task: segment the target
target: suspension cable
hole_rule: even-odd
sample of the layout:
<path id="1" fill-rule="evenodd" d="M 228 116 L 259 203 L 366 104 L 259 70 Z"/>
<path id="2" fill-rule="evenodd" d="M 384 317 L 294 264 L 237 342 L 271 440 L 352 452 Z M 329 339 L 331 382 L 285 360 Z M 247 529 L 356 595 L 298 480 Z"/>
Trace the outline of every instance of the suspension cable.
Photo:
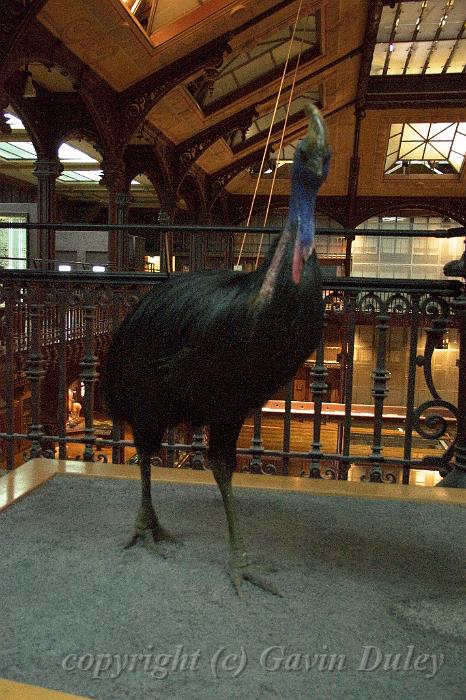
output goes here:
<path id="1" fill-rule="evenodd" d="M 300 48 L 298 54 L 291 87 L 290 90 L 281 138 L 278 150 L 278 157 L 282 149 L 290 111 L 291 103 L 293 98 L 295 85 L 304 43 L 304 31 L 301 39 Z M 267 206 L 264 217 L 263 226 L 265 227 L 267 224 L 277 173 L 278 168 L 275 166 L 273 173 Z M 255 269 L 258 267 L 264 239 L 264 232 L 262 232 L 256 258 Z M 305 27 L 307 27 L 307 21 Z"/>
<path id="2" fill-rule="evenodd" d="M 300 0 L 295 21 L 294 24 L 292 34 L 289 44 L 288 51 L 277 95 L 270 125 L 258 175 L 246 225 L 249 226 L 258 190 L 260 179 L 261 179 L 268 150 L 276 115 L 289 61 L 291 53 L 291 50 L 300 16 L 303 0 Z M 247 232 L 244 232 L 236 265 L 239 266 L 244 248 Z"/>

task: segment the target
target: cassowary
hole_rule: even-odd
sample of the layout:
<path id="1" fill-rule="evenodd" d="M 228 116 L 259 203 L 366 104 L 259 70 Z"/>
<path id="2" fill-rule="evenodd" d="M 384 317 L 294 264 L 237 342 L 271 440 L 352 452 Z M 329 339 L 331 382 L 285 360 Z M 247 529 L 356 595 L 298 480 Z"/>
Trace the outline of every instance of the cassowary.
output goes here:
<path id="1" fill-rule="evenodd" d="M 236 463 L 236 443 L 244 419 L 261 406 L 290 379 L 320 341 L 323 327 L 323 311 L 321 277 L 314 247 L 316 193 L 327 175 L 330 157 L 326 128 L 316 107 L 309 106 L 310 122 L 306 138 L 299 143 L 294 158 L 288 220 L 276 247 L 258 270 L 249 273 L 226 271 L 201 271 L 171 277 L 152 290 L 127 317 L 113 339 L 108 353 L 104 383 L 105 401 L 111 417 L 128 421 L 132 429 L 141 471 L 142 499 L 131 544 L 140 539 L 153 548 L 158 541 L 171 538 L 159 522 L 152 503 L 150 479 L 152 454 L 159 449 L 166 428 L 182 423 L 209 427 L 209 462 L 223 499 L 229 534 L 231 577 L 239 594 L 243 579 L 276 593 L 276 589 L 249 561 L 239 535 L 231 482 Z"/>

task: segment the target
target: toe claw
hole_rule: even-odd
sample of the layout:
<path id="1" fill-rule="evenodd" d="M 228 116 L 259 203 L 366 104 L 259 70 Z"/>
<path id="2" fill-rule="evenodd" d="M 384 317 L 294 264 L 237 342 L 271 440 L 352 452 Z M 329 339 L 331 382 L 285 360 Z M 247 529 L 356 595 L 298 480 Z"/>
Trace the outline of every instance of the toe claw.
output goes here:
<path id="1" fill-rule="evenodd" d="M 167 531 L 159 525 L 146 527 L 137 522 L 134 533 L 130 540 L 123 546 L 126 550 L 141 541 L 145 548 L 163 558 L 167 556 L 162 550 L 159 545 L 164 542 L 181 544 L 180 540 L 173 536 Z"/>
<path id="2" fill-rule="evenodd" d="M 276 586 L 263 575 L 258 567 L 248 562 L 242 558 L 244 560 L 230 562 L 230 574 L 235 590 L 239 597 L 243 597 L 242 583 L 246 580 L 258 587 L 279 597 L 284 597 Z"/>

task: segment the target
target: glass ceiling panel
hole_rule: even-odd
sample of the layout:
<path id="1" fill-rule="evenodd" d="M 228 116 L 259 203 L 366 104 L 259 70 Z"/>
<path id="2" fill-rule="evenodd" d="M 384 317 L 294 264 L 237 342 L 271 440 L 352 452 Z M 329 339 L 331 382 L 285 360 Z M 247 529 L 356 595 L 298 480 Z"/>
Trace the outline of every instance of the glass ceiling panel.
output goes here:
<path id="1" fill-rule="evenodd" d="M 32 143 L 26 142 L 0 142 L 0 158 L 11 160 L 34 160 L 36 156 L 36 153 Z"/>
<path id="2" fill-rule="evenodd" d="M 466 30 L 466 0 L 421 0 L 417 2 L 394 3 L 383 7 L 371 69 L 371 75 L 434 74 L 462 72 L 466 63 L 466 42 L 463 37 Z"/>
<path id="3" fill-rule="evenodd" d="M 121 0 L 122 4 L 134 15 L 149 35 L 160 28 L 171 24 L 191 13 L 209 1 L 207 0 L 166 0 Z"/>
<path id="4" fill-rule="evenodd" d="M 269 36 L 258 41 L 255 47 L 226 60 L 211 90 L 204 89 L 202 82 L 196 81 L 188 85 L 188 89 L 201 106 L 205 108 L 263 77 L 284 65 L 290 48 L 290 60 L 316 46 L 316 19 L 314 15 L 309 15 L 299 20 L 291 48 L 290 43 L 294 27 L 281 28 Z"/>
<path id="5" fill-rule="evenodd" d="M 73 147 L 66 143 L 63 143 L 60 147 L 58 151 L 58 155 L 60 159 L 65 162 L 97 163 L 98 161 L 77 148 Z"/>
<path id="6" fill-rule="evenodd" d="M 388 140 L 385 167 L 385 174 L 396 172 L 403 167 L 403 172 L 409 172 L 406 167 L 412 164 L 419 166 L 415 171 L 419 174 L 424 166 L 426 172 L 432 172 L 438 174 L 459 173 L 462 167 L 466 152 L 466 122 L 458 123 L 418 123 L 392 124 L 390 130 L 390 136 Z"/>
<path id="7" fill-rule="evenodd" d="M 251 125 L 247 131 L 244 140 L 239 132 L 235 134 L 230 143 L 233 150 L 237 150 L 248 145 L 251 139 L 257 139 L 268 134 L 273 116 L 273 109 L 271 111 L 254 119 Z M 304 118 L 304 110 L 306 105 L 310 102 L 318 102 L 320 95 L 319 90 L 317 90 L 307 92 L 292 100 L 289 110 L 287 123 L 288 125 L 300 117 L 301 113 Z M 277 130 L 284 125 L 287 109 L 287 104 L 279 106 L 275 114 L 274 123 Z"/>
<path id="8" fill-rule="evenodd" d="M 35 148 L 31 142 L 22 141 L 18 142 L 10 141 L 0 142 L 0 158 L 8 160 L 35 160 L 36 156 Z M 97 163 L 97 160 L 80 150 L 65 143 L 60 146 L 58 151 L 58 155 L 61 161 L 69 163 Z"/>
<path id="9" fill-rule="evenodd" d="M 94 170 L 84 171 L 74 170 L 72 171 L 66 171 L 61 174 L 57 179 L 63 181 L 84 182 L 99 182 L 102 176 L 101 170 Z"/>

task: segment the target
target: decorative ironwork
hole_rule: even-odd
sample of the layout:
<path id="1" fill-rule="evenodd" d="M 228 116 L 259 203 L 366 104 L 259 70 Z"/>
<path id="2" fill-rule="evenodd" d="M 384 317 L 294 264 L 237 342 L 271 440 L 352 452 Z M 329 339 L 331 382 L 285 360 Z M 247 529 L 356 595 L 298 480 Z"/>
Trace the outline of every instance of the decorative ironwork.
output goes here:
<path id="1" fill-rule="evenodd" d="M 207 470 L 208 467 L 206 463 L 205 454 L 207 448 L 208 436 L 207 430 L 205 426 L 201 426 L 196 429 L 194 433 L 191 447 L 193 454 L 191 463 L 191 467 L 196 470 Z"/>
<path id="2" fill-rule="evenodd" d="M 435 387 L 432 372 L 432 361 L 435 348 L 442 348 L 442 340 L 448 327 L 449 306 L 443 299 L 428 296 L 422 301 L 421 308 L 428 314 L 434 316 L 432 326 L 426 329 L 427 336 L 424 350 L 424 354 L 416 357 L 416 365 L 423 368 L 425 382 L 433 399 L 423 403 L 414 410 L 412 417 L 413 428 L 423 437 L 427 439 L 439 439 L 445 436 L 448 430 L 449 426 L 444 414 L 431 410 L 441 408 L 450 413 L 458 421 L 458 412 L 456 407 L 448 401 L 443 400 Z M 428 456 L 424 457 L 424 463 L 431 466 L 436 465 L 441 473 L 447 469 L 453 456 L 456 440 L 456 436 L 439 460 Z M 426 414 L 422 422 L 421 417 Z M 443 315 L 438 316 L 439 312 Z"/>
<path id="3" fill-rule="evenodd" d="M 251 453 L 253 456 L 249 464 L 248 471 L 251 473 L 262 473 L 263 465 L 261 457 L 262 457 L 264 450 L 262 439 L 262 416 L 261 411 L 256 411 L 254 415 L 254 429 L 251 447 Z"/>
<path id="4" fill-rule="evenodd" d="M 29 431 L 29 436 L 31 440 L 31 449 L 30 454 L 32 458 L 40 457 L 42 453 L 43 426 L 41 422 L 41 384 L 42 380 L 45 375 L 45 359 L 42 352 L 41 335 L 42 310 L 43 308 L 38 290 L 30 289 L 29 292 L 35 297 L 29 305 L 29 320 L 31 331 L 31 342 L 30 351 L 27 364 L 26 377 L 29 381 L 31 390 L 31 423 Z"/>
<path id="5" fill-rule="evenodd" d="M 387 383 L 390 377 L 390 373 L 386 370 L 386 359 L 387 341 L 386 339 L 390 317 L 385 311 L 386 306 L 382 305 L 381 312 L 377 316 L 377 325 L 376 327 L 378 331 L 376 365 L 372 373 L 373 382 L 372 395 L 374 398 L 374 418 L 373 441 L 371 456 L 371 462 L 370 481 L 382 482 L 382 471 L 380 467 L 380 459 L 382 455 L 382 426 L 383 408 L 385 399 L 388 395 Z"/>
<path id="6" fill-rule="evenodd" d="M 311 386 L 312 396 L 314 403 L 313 438 L 311 450 L 310 478 L 322 478 L 320 467 L 322 456 L 321 434 L 322 416 L 322 406 L 324 398 L 327 394 L 328 386 L 325 380 L 328 375 L 324 362 L 324 339 L 322 339 L 316 351 L 316 360 L 311 372 L 312 381 Z M 327 324 L 327 315 L 325 314 L 324 329 Z"/>
<path id="7" fill-rule="evenodd" d="M 84 460 L 92 460 L 93 454 L 93 446 L 95 442 L 95 432 L 93 422 L 94 398 L 94 390 L 95 382 L 98 376 L 96 369 L 98 359 L 94 353 L 94 338 L 95 316 L 96 309 L 94 288 L 90 287 L 85 292 L 83 300 L 84 344 L 84 352 L 80 363 L 81 371 L 80 377 L 84 387 L 84 410 L 85 426 L 84 430 L 85 442 Z"/>
<path id="8" fill-rule="evenodd" d="M 150 461 L 152 467 L 159 467 L 163 466 L 163 464 L 162 459 L 158 456 L 153 456 Z M 132 457 L 127 460 L 127 464 L 132 465 L 139 465 L 139 457 L 138 453 L 135 453 Z"/>
<path id="9" fill-rule="evenodd" d="M 464 448 L 459 439 L 434 458 L 413 457 L 412 451 L 425 441 L 438 443 L 453 432 L 463 417 L 452 401 L 445 401 L 434 381 L 432 366 L 435 349 L 441 343 L 447 328 L 458 325 L 464 297 L 462 284 L 451 281 L 407 281 L 340 278 L 325 281 L 326 332 L 337 327 L 342 341 L 338 364 L 343 376 L 340 380 L 344 410 L 332 417 L 323 403 L 327 395 L 328 369 L 324 355 L 324 345 L 319 348 L 311 375 L 312 411 L 308 425 L 312 432 L 311 447 L 303 452 L 291 450 L 291 387 L 286 391 L 283 409 L 283 444 L 276 444 L 273 449 L 264 449 L 262 418 L 257 415 L 252 445 L 238 450 L 242 460 L 248 457 L 251 461 L 246 470 L 255 473 L 292 473 L 307 464 L 306 474 L 326 478 L 346 478 L 351 465 L 371 467 L 370 478 L 390 482 L 400 478 L 397 470 L 403 470 L 403 481 L 407 484 L 411 467 L 442 469 L 455 459 L 461 470 Z M 150 287 L 164 280 L 165 275 L 106 274 L 42 272 L 1 270 L 0 301 L 4 303 L 0 342 L 5 374 L 4 392 L 8 422 L 3 421 L 0 439 L 7 441 L 2 450 L 10 467 L 29 441 L 32 456 L 37 456 L 57 445 L 61 457 L 66 457 L 66 445 L 85 445 L 84 459 L 101 460 L 102 450 L 112 449 L 112 460 L 123 462 L 124 448 L 132 446 L 124 437 L 122 426 L 114 425 L 112 435 L 99 432 L 93 423 L 93 393 L 97 384 L 99 368 L 112 333 L 129 309 Z M 385 419 L 384 410 L 388 389 L 387 330 L 401 321 L 409 334 L 409 371 L 406 384 L 406 414 L 397 457 L 383 454 Z M 366 452 L 356 448 L 361 444 L 351 432 L 353 402 L 355 329 L 360 325 L 375 325 L 377 332 L 377 360 L 372 368 L 373 417 L 374 431 Z M 66 385 L 72 378 L 79 378 L 85 385 L 84 430 L 73 434 L 63 427 L 63 407 Z M 208 435 L 197 430 L 191 444 L 177 443 L 174 436 L 166 445 L 169 464 L 189 455 L 195 468 L 205 469 Z M 31 394 L 31 428 L 21 428 L 12 421 L 12 390 L 21 382 Z M 326 419 L 339 426 L 336 449 L 332 452 L 322 445 L 321 426 Z M 416 367 L 423 367 L 430 399 L 415 407 Z M 416 361 L 420 326 L 428 328 L 425 350 Z"/>
<path id="10" fill-rule="evenodd" d="M 160 99 L 177 85 L 186 81 L 187 78 L 202 69 L 214 80 L 215 76 L 211 71 L 222 64 L 225 53 L 230 53 L 231 49 L 228 43 L 229 35 L 225 35 L 210 42 L 184 57 L 163 68 L 137 84 L 132 86 L 121 94 L 120 101 L 122 112 L 126 121 L 125 130 L 129 134 L 135 130 L 154 105 Z"/>

